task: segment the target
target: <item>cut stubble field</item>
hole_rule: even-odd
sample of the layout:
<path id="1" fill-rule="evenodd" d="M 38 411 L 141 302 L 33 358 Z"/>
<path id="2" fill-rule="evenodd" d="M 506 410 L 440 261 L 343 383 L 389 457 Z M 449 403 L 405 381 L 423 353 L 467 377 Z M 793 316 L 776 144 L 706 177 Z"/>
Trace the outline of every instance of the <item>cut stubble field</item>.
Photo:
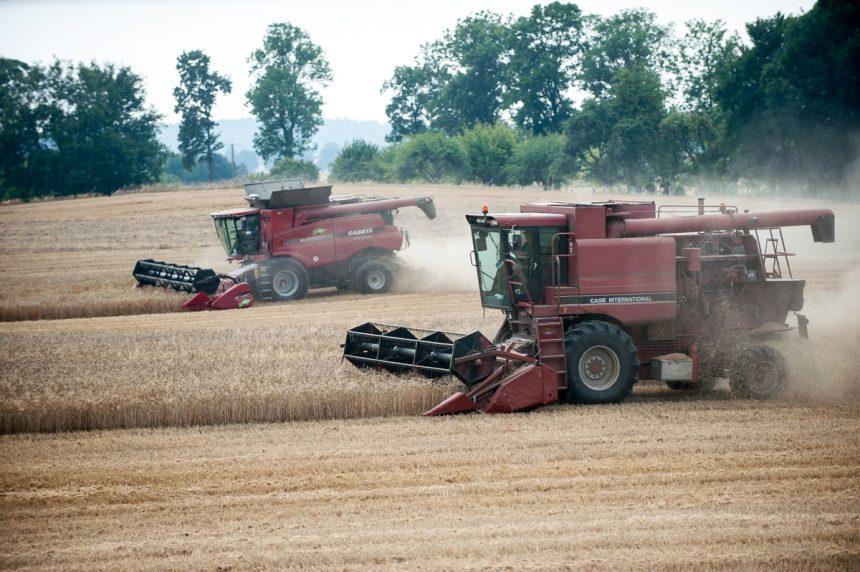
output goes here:
<path id="1" fill-rule="evenodd" d="M 781 343 L 796 373 L 788 395 L 769 404 L 733 399 L 724 382 L 706 396 L 679 394 L 653 382 L 641 383 L 625 405 L 600 407 L 555 406 L 527 414 L 430 419 L 413 417 L 455 390 L 457 384 L 357 370 L 339 360 L 346 329 L 369 320 L 493 335 L 501 315 L 481 310 L 468 257 L 469 239 L 463 215 L 488 203 L 493 211 L 513 210 L 527 200 L 604 200 L 608 196 L 581 189 L 563 193 L 471 187 L 367 187 L 355 184 L 334 191 L 392 196 L 434 195 L 440 213 L 434 222 L 406 208 L 397 220 L 410 230 L 413 246 L 402 254 L 410 271 L 395 293 L 376 297 L 319 290 L 303 301 L 226 312 L 176 313 L 185 295 L 135 287 L 130 272 L 135 260 L 149 257 L 228 270 L 207 213 L 241 205 L 241 189 L 138 194 L 0 208 L 0 348 L 0 432 L 24 434 L 0 436 L 0 568 L 117 569 L 402 568 L 616 568 L 645 567 L 855 569 L 860 565 L 860 354 L 860 330 L 853 319 L 860 307 L 860 230 L 846 224 L 860 215 L 858 205 L 837 204 L 837 244 L 813 245 L 807 228 L 788 235 L 794 273 L 806 279 L 812 340 Z M 813 201 L 731 197 L 728 201 L 757 211 L 819 206 Z M 79 429 L 105 429 L 85 432 L 38 434 Z"/>

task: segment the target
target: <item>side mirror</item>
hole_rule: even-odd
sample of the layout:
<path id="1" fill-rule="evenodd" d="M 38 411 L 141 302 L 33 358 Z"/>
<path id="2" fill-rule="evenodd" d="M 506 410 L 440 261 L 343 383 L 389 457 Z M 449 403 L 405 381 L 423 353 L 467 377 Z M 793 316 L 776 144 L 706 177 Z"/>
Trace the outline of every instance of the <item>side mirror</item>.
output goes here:
<path id="1" fill-rule="evenodd" d="M 487 241 L 485 235 L 478 235 L 475 240 L 476 251 L 482 252 L 487 250 Z"/>

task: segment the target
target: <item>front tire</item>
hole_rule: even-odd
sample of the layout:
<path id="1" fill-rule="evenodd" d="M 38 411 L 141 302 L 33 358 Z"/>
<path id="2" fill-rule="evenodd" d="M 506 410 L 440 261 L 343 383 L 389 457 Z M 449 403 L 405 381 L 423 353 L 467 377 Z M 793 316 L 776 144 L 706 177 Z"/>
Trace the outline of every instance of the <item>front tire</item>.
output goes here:
<path id="1" fill-rule="evenodd" d="M 579 324 L 567 332 L 565 339 L 568 387 L 566 393 L 566 402 L 571 403 L 596 404 L 621 402 L 631 391 L 638 378 L 639 363 L 636 348 L 628 334 L 614 324 L 598 321 L 587 321 Z"/>
<path id="2" fill-rule="evenodd" d="M 392 282 L 392 271 L 390 265 L 386 262 L 380 259 L 376 259 L 367 261 L 361 264 L 356 271 L 355 278 L 355 286 L 358 291 L 365 293 L 383 293 L 390 290 Z"/>
<path id="3" fill-rule="evenodd" d="M 295 300 L 300 299 L 305 297 L 307 293 L 309 280 L 308 273 L 304 266 L 300 263 L 292 259 L 286 259 L 274 265 L 271 270 L 271 288 L 273 299 L 281 301 Z"/>

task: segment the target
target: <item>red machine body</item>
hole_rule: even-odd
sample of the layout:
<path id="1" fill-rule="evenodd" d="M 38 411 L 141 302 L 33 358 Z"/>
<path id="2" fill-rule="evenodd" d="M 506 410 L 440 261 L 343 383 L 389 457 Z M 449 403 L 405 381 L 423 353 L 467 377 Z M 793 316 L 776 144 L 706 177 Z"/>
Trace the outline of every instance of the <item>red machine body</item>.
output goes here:
<path id="1" fill-rule="evenodd" d="M 393 218 L 398 209 L 412 206 L 419 207 L 430 219 L 435 218 L 435 205 L 430 197 L 383 199 L 352 196 L 330 197 L 331 187 L 295 188 L 282 188 L 267 192 L 264 198 L 254 193 L 256 185 L 246 185 L 247 198 L 252 207 L 212 213 L 218 235 L 229 259 L 244 265 L 235 275 L 240 275 L 251 284 L 256 297 L 265 300 L 289 300 L 303 297 L 309 288 L 335 286 L 367 292 L 384 292 L 390 289 L 396 264 L 395 253 L 408 245 L 408 236 L 404 230 L 394 225 Z"/>
<path id="2" fill-rule="evenodd" d="M 305 188 L 300 179 L 246 184 L 245 191 L 249 207 L 211 213 L 217 234 L 229 261 L 238 261 L 242 267 L 228 274 L 220 274 L 211 269 L 147 259 L 137 261 L 132 274 L 140 285 L 153 285 L 196 294 L 182 306 L 191 310 L 241 308 L 248 307 L 252 298 L 266 300 L 292 300 L 304 297 L 309 288 L 331 286 L 371 293 L 383 293 L 391 288 L 397 264 L 395 253 L 409 245 L 406 231 L 394 225 L 394 216 L 400 208 L 416 206 L 431 220 L 436 216 L 435 205 L 430 197 L 384 199 L 355 196 L 331 197 L 331 186 Z"/>
<path id="3" fill-rule="evenodd" d="M 802 310 L 804 280 L 793 279 L 781 227 L 810 225 L 815 242 L 834 242 L 834 214 L 825 209 L 740 214 L 735 207 L 663 207 L 659 212 L 653 202 L 609 202 L 596 204 L 542 203 L 522 205 L 520 213 L 466 215 L 471 228 L 482 306 L 501 310 L 506 317 L 492 343 L 477 332 L 467 337 L 469 344 L 452 341 L 450 349 L 440 348 L 435 333 L 413 342 L 417 355 L 437 354 L 436 371 L 444 364 L 469 387 L 426 413 L 430 415 L 477 410 L 492 412 L 525 410 L 559 400 L 580 403 L 603 403 L 623 401 L 639 378 L 664 380 L 674 389 L 709 389 L 718 377 L 728 377 L 733 390 L 741 396 L 766 398 L 783 388 L 786 375 L 785 359 L 760 340 L 790 328 L 785 324 L 788 313 Z M 344 356 L 357 365 L 378 365 L 397 371 L 409 366 L 405 328 L 390 330 L 365 326 L 349 332 Z M 798 327 L 805 336 L 807 318 L 798 314 Z M 384 351 L 396 343 L 399 354 Z M 414 369 L 429 370 L 416 360 Z"/>

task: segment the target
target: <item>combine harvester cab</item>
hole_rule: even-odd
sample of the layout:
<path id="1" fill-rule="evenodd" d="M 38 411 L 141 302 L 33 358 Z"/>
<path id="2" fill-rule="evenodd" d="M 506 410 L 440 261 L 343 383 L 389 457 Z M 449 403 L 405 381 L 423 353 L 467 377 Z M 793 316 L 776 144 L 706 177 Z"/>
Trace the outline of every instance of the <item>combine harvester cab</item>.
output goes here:
<path id="1" fill-rule="evenodd" d="M 217 274 L 212 270 L 150 260 L 139 261 L 133 274 L 140 284 L 154 284 L 198 294 L 185 305 L 192 309 L 228 307 L 246 307 L 245 288 L 258 300 L 283 301 L 303 298 L 310 288 L 334 286 L 369 293 L 382 293 L 390 290 L 397 265 L 396 252 L 409 245 L 407 232 L 394 225 L 394 217 L 399 208 L 418 207 L 430 220 L 436 217 L 435 205 L 430 197 L 384 199 L 355 196 L 331 197 L 331 186 L 305 187 L 300 179 L 246 184 L 245 191 L 248 207 L 212 213 L 217 236 L 229 261 L 240 263 L 240 269 L 227 274 Z M 218 289 L 218 299 L 205 299 L 201 294 L 212 297 Z"/>
<path id="2" fill-rule="evenodd" d="M 448 369 L 468 387 L 424 414 L 431 415 L 470 411 L 503 412 L 527 410 L 557 401 L 591 404 L 621 402 L 640 378 L 662 380 L 675 390 L 708 390 L 718 377 L 728 377 L 733 392 L 743 397 L 768 398 L 783 389 L 787 372 L 784 357 L 761 341 L 791 328 L 785 323 L 788 313 L 802 310 L 804 281 L 792 277 L 781 227 L 811 226 L 814 242 L 834 242 L 834 214 L 826 209 L 741 214 L 735 207 L 706 207 L 702 200 L 694 207 L 656 207 L 653 202 L 613 202 L 590 204 L 548 203 L 522 205 L 520 213 L 468 215 L 482 306 L 502 311 L 506 317 L 492 344 L 477 332 L 469 335 L 444 334 L 450 339 L 481 339 L 459 350 L 453 344 Z M 367 324 L 348 333 L 343 356 L 356 365 L 421 371 L 422 341 L 434 339 L 440 332 L 406 336 L 412 329 Z M 805 336 L 808 320 L 797 313 L 799 331 Z M 445 360 L 433 370 L 438 376 Z"/>

